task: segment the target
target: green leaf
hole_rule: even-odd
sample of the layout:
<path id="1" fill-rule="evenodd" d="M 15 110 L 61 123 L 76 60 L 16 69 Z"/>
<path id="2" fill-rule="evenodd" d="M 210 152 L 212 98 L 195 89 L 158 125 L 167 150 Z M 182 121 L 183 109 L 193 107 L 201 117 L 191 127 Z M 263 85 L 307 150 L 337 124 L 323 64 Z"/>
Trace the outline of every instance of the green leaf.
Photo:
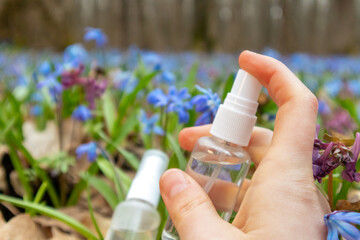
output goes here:
<path id="1" fill-rule="evenodd" d="M 188 88 L 189 92 L 191 92 L 195 89 L 196 81 L 197 74 L 199 65 L 198 63 L 194 63 L 189 71 L 189 72 L 188 76 L 183 85 L 184 87 Z"/>
<path id="2" fill-rule="evenodd" d="M 16 206 L 27 209 L 31 211 L 33 211 L 60 221 L 66 224 L 75 230 L 80 234 L 86 238 L 89 239 L 97 240 L 96 236 L 86 227 L 78 221 L 67 215 L 50 207 L 35 203 L 29 202 L 12 197 L 7 196 L 2 194 L 0 194 L 0 201 L 3 201 L 8 202 Z"/>
<path id="3" fill-rule="evenodd" d="M 103 96 L 103 112 L 105 120 L 106 126 L 111 137 L 112 136 L 113 136 L 115 124 L 116 115 L 115 117 L 116 110 L 115 106 L 109 92 L 106 92 Z"/>
<path id="4" fill-rule="evenodd" d="M 234 74 L 230 74 L 227 79 L 225 83 L 223 92 L 222 97 L 222 102 L 224 101 L 227 95 L 231 90 L 234 80 Z"/>
<path id="5" fill-rule="evenodd" d="M 341 199 L 342 199 L 346 200 L 347 198 L 347 194 L 349 190 L 352 185 L 352 183 L 345 180 L 344 181 L 343 179 L 341 188 L 339 192 L 334 198 L 334 205 L 336 205 L 337 201 Z"/>
<path id="6" fill-rule="evenodd" d="M 178 143 L 173 137 L 172 135 L 168 134 L 167 133 L 166 137 L 168 141 L 169 145 L 170 143 L 170 148 L 174 151 L 178 160 L 179 168 L 183 170 L 185 170 L 187 164 L 187 160 L 184 155 Z"/>
<path id="7" fill-rule="evenodd" d="M 96 189 L 105 199 L 108 203 L 112 209 L 115 209 L 119 201 L 119 200 L 111 187 L 105 181 L 98 177 L 94 176 L 88 176 L 87 180 L 88 180 L 89 185 Z"/>
<path id="8" fill-rule="evenodd" d="M 135 128 L 138 123 L 138 113 L 137 111 L 133 111 L 126 119 L 125 122 L 118 127 L 119 128 L 118 135 L 113 137 L 115 138 L 113 142 L 117 146 L 121 145 L 131 131 Z"/>
<path id="9" fill-rule="evenodd" d="M 125 148 L 120 147 L 111 140 L 104 132 L 100 131 L 97 132 L 97 133 L 100 137 L 101 138 L 112 147 L 116 149 L 119 153 L 123 155 L 125 159 L 129 164 L 132 167 L 136 170 L 138 169 L 140 162 L 135 155 L 124 149 Z"/>

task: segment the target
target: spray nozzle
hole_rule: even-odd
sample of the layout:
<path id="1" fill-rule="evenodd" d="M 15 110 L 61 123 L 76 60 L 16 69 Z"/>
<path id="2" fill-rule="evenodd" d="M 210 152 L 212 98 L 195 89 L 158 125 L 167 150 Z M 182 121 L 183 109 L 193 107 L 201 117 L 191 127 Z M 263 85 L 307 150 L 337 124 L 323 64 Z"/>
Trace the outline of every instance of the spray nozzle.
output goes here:
<path id="1" fill-rule="evenodd" d="M 253 76 L 246 72 L 240 69 L 237 74 L 232 88 L 231 93 L 239 97 L 246 99 L 250 101 L 257 101 L 262 86 L 261 85 Z"/>

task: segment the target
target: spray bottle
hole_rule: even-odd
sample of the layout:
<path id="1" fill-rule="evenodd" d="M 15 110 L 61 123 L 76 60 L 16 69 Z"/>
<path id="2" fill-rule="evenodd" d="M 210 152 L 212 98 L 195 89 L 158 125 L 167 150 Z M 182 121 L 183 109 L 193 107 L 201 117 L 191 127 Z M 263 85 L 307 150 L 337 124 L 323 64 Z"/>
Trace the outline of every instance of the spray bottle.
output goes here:
<path id="1" fill-rule="evenodd" d="M 186 172 L 200 184 L 208 195 L 220 215 L 225 221 L 229 221 L 234 211 L 238 210 L 240 204 L 238 200 L 241 187 L 250 166 L 250 157 L 243 147 L 247 147 L 256 121 L 256 112 L 258 105 L 257 101 L 262 87 L 258 81 L 251 75 L 243 70 L 239 70 L 235 79 L 231 92 L 227 94 L 224 104 L 221 104 L 216 115 L 210 132 L 212 136 L 200 138 L 195 145 L 186 169 Z M 178 234 L 169 216 L 162 234 L 162 240 L 179 239 Z"/>
<path id="2" fill-rule="evenodd" d="M 130 188 L 125 201 L 119 204 L 116 208 L 112 218 L 110 228 L 105 239 L 108 240 L 156 240 L 157 232 L 161 221 L 160 216 L 156 209 L 158 204 L 160 195 L 159 186 L 160 177 L 167 168 L 169 160 L 167 156 L 164 152 L 157 150 L 147 150 L 143 156 L 139 168 Z"/>

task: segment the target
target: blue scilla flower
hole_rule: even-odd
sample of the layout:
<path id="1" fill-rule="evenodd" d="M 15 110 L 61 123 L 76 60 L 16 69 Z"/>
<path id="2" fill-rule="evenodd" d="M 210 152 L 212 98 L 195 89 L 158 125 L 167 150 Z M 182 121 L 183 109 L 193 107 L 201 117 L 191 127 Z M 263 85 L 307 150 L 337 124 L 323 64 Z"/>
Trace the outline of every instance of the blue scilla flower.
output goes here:
<path id="1" fill-rule="evenodd" d="M 336 211 L 331 213 L 324 216 L 324 220 L 327 227 L 328 227 L 328 231 L 327 240 L 339 240 L 339 234 L 348 240 L 356 240 L 360 239 L 360 231 L 352 224 L 355 224 L 360 225 L 360 213 L 354 212 Z"/>
<path id="2" fill-rule="evenodd" d="M 188 88 L 183 88 L 178 91 L 174 85 L 169 88 L 168 94 L 165 94 L 161 88 L 155 89 L 148 94 L 147 101 L 156 107 L 166 107 L 166 112 L 176 112 L 179 117 L 179 123 L 186 123 L 189 119 L 189 115 L 188 110 L 192 109 L 192 104 L 190 100 L 191 95 L 188 92 Z"/>
<path id="3" fill-rule="evenodd" d="M 153 105 L 156 107 L 163 107 L 167 105 L 169 100 L 167 95 L 164 93 L 162 89 L 158 88 L 156 89 L 155 89 L 148 94 L 147 99 L 148 103 Z"/>
<path id="4" fill-rule="evenodd" d="M 58 95 L 61 94 L 61 93 L 63 89 L 61 83 L 59 83 L 54 75 L 49 75 L 42 81 L 41 81 L 37 84 L 37 88 L 40 89 L 45 87 L 48 88 L 49 92 L 53 99 L 54 100 L 56 100 Z"/>
<path id="5" fill-rule="evenodd" d="M 359 97 L 360 95 L 360 79 L 352 79 L 354 80 L 350 80 L 348 83 L 348 87 L 351 92 L 355 95 Z"/>
<path id="6" fill-rule="evenodd" d="M 73 119 L 83 122 L 87 121 L 87 120 L 92 118 L 92 115 L 90 109 L 83 105 L 80 105 L 73 111 L 72 116 Z"/>
<path id="7" fill-rule="evenodd" d="M 142 59 L 144 63 L 147 67 L 151 68 L 155 71 L 157 71 L 161 69 L 161 61 L 162 61 L 161 57 L 157 53 L 151 52 L 143 52 L 142 55 Z"/>
<path id="8" fill-rule="evenodd" d="M 167 112 L 176 112 L 179 118 L 179 123 L 184 123 L 188 122 L 189 118 L 189 115 L 188 110 L 192 109 L 192 104 L 190 100 L 191 96 L 188 92 L 188 88 L 183 88 L 179 90 L 177 90 L 175 86 L 171 86 L 169 89 L 168 98 Z"/>
<path id="9" fill-rule="evenodd" d="M 132 72 L 128 71 L 122 71 L 118 70 L 113 74 L 114 84 L 116 88 L 121 90 L 127 93 L 132 93 L 138 84 L 138 80 Z"/>
<path id="10" fill-rule="evenodd" d="M 173 85 L 175 83 L 176 79 L 176 77 L 174 73 L 170 71 L 164 71 L 157 77 L 157 81 L 161 83 L 164 83 L 168 85 Z"/>
<path id="11" fill-rule="evenodd" d="M 49 61 L 45 61 L 41 63 L 38 69 L 38 72 L 43 75 L 46 76 L 47 76 L 52 72 L 51 65 Z"/>
<path id="12" fill-rule="evenodd" d="M 211 89 L 206 90 L 197 85 L 196 88 L 204 94 L 193 97 L 191 101 L 194 106 L 195 104 L 195 111 L 203 113 L 197 120 L 194 125 L 200 125 L 207 124 L 212 122 L 215 116 L 221 101 L 217 93 L 213 93 Z"/>
<path id="13" fill-rule="evenodd" d="M 102 47 L 106 45 L 107 41 L 107 37 L 105 33 L 100 29 L 99 28 L 87 27 L 86 29 L 85 27 L 86 34 L 85 32 L 84 39 L 85 41 L 89 41 L 93 40 L 96 42 L 96 46 L 98 47 Z"/>
<path id="14" fill-rule="evenodd" d="M 139 120 L 142 126 L 143 132 L 143 133 L 148 135 L 152 133 L 154 133 L 158 135 L 164 135 L 164 131 L 160 126 L 154 125 L 158 122 L 159 118 L 159 115 L 157 114 L 152 115 L 151 117 L 147 117 L 147 115 L 145 111 L 144 110 L 140 110 L 140 113 Z"/>
<path id="15" fill-rule="evenodd" d="M 84 47 L 81 44 L 77 43 L 79 44 L 74 44 L 69 46 L 65 49 L 63 57 L 64 59 L 64 63 L 70 64 L 75 67 L 82 63 L 84 63 L 87 58 L 87 52 Z"/>
<path id="16" fill-rule="evenodd" d="M 343 82 L 341 81 L 342 80 L 337 78 L 333 80 L 326 83 L 325 83 L 324 87 L 325 91 L 330 95 L 328 96 L 334 97 L 338 95 L 341 90 L 343 86 Z"/>
<path id="17" fill-rule="evenodd" d="M 76 153 L 78 159 L 85 154 L 87 154 L 87 157 L 90 162 L 94 162 L 96 159 L 98 155 L 97 150 L 97 144 L 94 142 L 88 142 L 90 143 L 83 144 L 78 147 L 77 146 Z"/>

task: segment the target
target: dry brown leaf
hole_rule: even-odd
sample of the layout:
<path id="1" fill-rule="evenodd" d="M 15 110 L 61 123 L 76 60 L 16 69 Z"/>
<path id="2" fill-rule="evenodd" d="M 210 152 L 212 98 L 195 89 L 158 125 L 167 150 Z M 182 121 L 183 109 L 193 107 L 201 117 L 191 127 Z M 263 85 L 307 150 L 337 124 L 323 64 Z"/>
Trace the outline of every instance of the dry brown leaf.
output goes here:
<path id="1" fill-rule="evenodd" d="M 18 173 L 16 171 L 12 171 L 10 174 L 10 182 L 14 190 L 19 196 L 23 196 L 25 193 L 23 186 L 21 183 L 20 178 L 19 180 Z"/>
<path id="2" fill-rule="evenodd" d="M 48 121 L 46 127 L 43 131 L 39 131 L 36 127 L 35 123 L 31 121 L 26 121 L 23 125 L 24 141 L 24 145 L 29 151 L 35 159 L 37 159 L 58 153 L 60 149 L 58 128 L 57 124 L 53 121 Z M 81 142 L 84 132 L 81 124 L 71 119 L 67 119 L 63 121 L 63 150 L 68 151 L 78 146 Z"/>
<path id="3" fill-rule="evenodd" d="M 0 227 L 0 240 L 19 240 L 30 239 L 45 240 L 46 238 L 40 227 L 35 223 L 34 222 L 29 215 L 25 214 L 19 214 L 8 222 Z"/>
<path id="4" fill-rule="evenodd" d="M 0 211 L 0 227 L 1 229 L 2 225 L 4 225 L 6 222 L 4 218 L 2 213 Z"/>
<path id="5" fill-rule="evenodd" d="M 92 222 L 88 208 L 80 206 L 75 206 L 71 207 L 65 208 L 58 210 L 75 219 L 84 225 L 92 231 L 96 236 L 96 230 Z M 78 234 L 71 228 L 65 224 L 57 220 L 53 219 L 43 216 L 38 216 L 34 218 L 34 221 L 44 227 L 54 227 L 58 228 L 64 232 L 68 232 L 74 234 L 78 237 Z M 94 214 L 100 229 L 100 230 L 104 237 L 110 225 L 111 217 L 105 217 L 100 214 L 95 212 Z"/>
<path id="6" fill-rule="evenodd" d="M 337 204 L 336 205 L 336 210 L 340 210 L 355 211 L 359 212 L 360 210 L 360 201 L 356 202 L 350 202 L 346 200 L 338 200 Z"/>
<path id="7" fill-rule="evenodd" d="M 51 229 L 52 237 L 48 240 L 79 240 L 83 239 L 81 237 L 77 237 L 74 235 L 65 233 L 54 227 Z"/>
<path id="8" fill-rule="evenodd" d="M 1 163 L 1 159 L 0 161 L 0 190 L 3 192 L 7 192 L 7 185 L 6 174 L 5 170 L 2 166 Z"/>

